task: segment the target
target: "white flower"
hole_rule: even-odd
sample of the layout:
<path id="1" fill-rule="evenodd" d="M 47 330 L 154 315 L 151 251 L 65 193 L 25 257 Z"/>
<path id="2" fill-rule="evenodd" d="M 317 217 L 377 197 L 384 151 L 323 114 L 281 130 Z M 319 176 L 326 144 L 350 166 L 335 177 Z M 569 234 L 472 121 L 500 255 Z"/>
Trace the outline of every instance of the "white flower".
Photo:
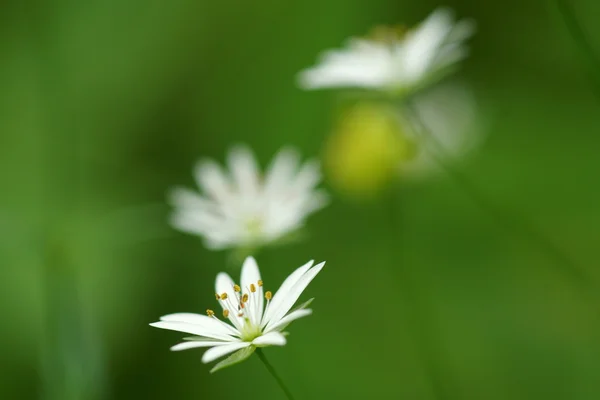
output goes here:
<path id="1" fill-rule="evenodd" d="M 228 157 L 229 174 L 222 170 L 218 164 L 211 160 L 201 160 L 197 165 L 194 172 L 197 183 L 204 193 L 200 194 L 184 188 L 176 188 L 170 194 L 170 199 L 175 208 L 171 218 L 172 225 L 178 229 L 204 237 L 206 246 L 212 249 L 239 248 L 252 249 L 275 241 L 296 230 L 302 226 L 306 217 L 326 204 L 326 194 L 315 189 L 321 178 L 320 168 L 317 162 L 311 161 L 299 166 L 299 157 L 297 153 L 289 149 L 280 150 L 262 178 L 256 161 L 250 150 L 244 146 L 237 146 L 230 151 Z"/>
<path id="2" fill-rule="evenodd" d="M 235 284 L 229 275 L 222 272 L 217 275 L 215 286 L 217 299 L 223 310 L 223 316 L 230 321 L 231 325 L 219 319 L 212 310 L 207 310 L 207 315 L 187 313 L 179 313 L 162 316 L 160 322 L 149 324 L 152 326 L 196 335 L 170 349 L 176 351 L 204 347 L 211 347 L 203 354 L 202 361 L 208 363 L 233 352 L 239 351 L 216 366 L 213 371 L 240 361 L 250 356 L 256 347 L 275 346 L 282 346 L 286 344 L 285 333 L 282 332 L 292 321 L 311 314 L 312 310 L 306 308 L 311 301 L 305 303 L 290 312 L 291 308 L 308 285 L 324 266 L 324 262 L 313 266 L 313 260 L 295 270 L 283 283 L 274 296 L 269 291 L 263 292 L 263 283 L 255 258 L 247 257 L 242 267 L 240 285 Z"/>
<path id="3" fill-rule="evenodd" d="M 484 119 L 477 111 L 476 100 L 469 88 L 458 83 L 448 83 L 436 86 L 413 97 L 408 111 L 400 114 L 399 121 L 405 124 L 405 134 L 415 143 L 416 149 L 414 157 L 402 163 L 399 167 L 401 175 L 407 178 L 423 178 L 441 172 L 438 160 L 442 159 L 450 163 L 465 159 L 476 149 L 480 146 L 485 138 Z"/>
<path id="4" fill-rule="evenodd" d="M 384 34 L 383 40 L 372 40 L 352 38 L 349 42 L 347 48 L 342 50 L 331 50 L 324 53 L 319 64 L 300 73 L 299 79 L 301 88 L 309 89 L 332 88 L 357 88 L 398 92 L 402 93 L 416 89 L 436 78 L 467 55 L 468 51 L 463 42 L 474 33 L 474 25 L 473 21 L 463 20 L 455 23 L 451 11 L 447 9 L 437 9 L 415 29 L 400 36 L 388 29 Z"/>

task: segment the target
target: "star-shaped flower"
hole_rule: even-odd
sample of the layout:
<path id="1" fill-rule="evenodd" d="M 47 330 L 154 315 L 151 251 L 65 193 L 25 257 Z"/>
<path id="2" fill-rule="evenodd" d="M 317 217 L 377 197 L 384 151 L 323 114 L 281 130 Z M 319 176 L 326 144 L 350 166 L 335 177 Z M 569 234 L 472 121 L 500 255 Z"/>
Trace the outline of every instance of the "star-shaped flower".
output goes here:
<path id="1" fill-rule="evenodd" d="M 474 23 L 465 19 L 455 23 L 451 11 L 447 9 L 437 9 L 429 17 L 413 30 L 406 31 L 381 27 L 376 29 L 370 39 L 351 38 L 345 49 L 326 51 L 317 65 L 301 72 L 299 76 L 300 86 L 306 89 L 337 88 L 354 88 L 383 91 L 402 94 L 413 91 L 426 85 L 439 77 L 467 55 L 468 50 L 464 43 L 474 32 Z"/>
<path id="2" fill-rule="evenodd" d="M 257 347 L 282 346 L 286 344 L 285 329 L 292 321 L 311 314 L 312 310 L 306 308 L 312 300 L 308 301 L 291 311 L 290 310 L 308 285 L 324 266 L 324 262 L 313 266 L 313 260 L 295 270 L 282 284 L 274 296 L 270 291 L 263 292 L 263 284 L 258 266 L 254 258 L 249 257 L 243 262 L 240 285 L 236 284 L 227 273 L 221 272 L 216 276 L 216 298 L 223 310 L 223 318 L 230 320 L 229 324 L 218 318 L 214 311 L 207 309 L 207 315 L 188 313 L 177 313 L 161 317 L 161 321 L 150 324 L 155 327 L 193 334 L 183 342 L 172 347 L 171 350 L 177 351 L 203 347 L 209 347 L 201 359 L 205 363 L 209 363 L 231 353 L 235 353 L 215 366 L 211 372 L 241 362 L 250 356 Z"/>
<path id="3" fill-rule="evenodd" d="M 171 218 L 172 225 L 183 231 L 202 236 L 207 247 L 217 250 L 229 248 L 252 250 L 277 241 L 298 230 L 303 224 L 308 215 L 323 207 L 327 202 L 327 196 L 316 188 L 321 179 L 320 167 L 316 161 L 309 161 L 300 166 L 298 153 L 290 149 L 284 149 L 279 152 L 264 175 L 260 173 L 257 163 L 250 149 L 244 146 L 237 146 L 230 151 L 228 157 L 229 175 L 213 160 L 200 160 L 195 169 L 195 177 L 203 195 L 184 188 L 176 188 L 170 194 L 170 199 L 175 208 Z"/>

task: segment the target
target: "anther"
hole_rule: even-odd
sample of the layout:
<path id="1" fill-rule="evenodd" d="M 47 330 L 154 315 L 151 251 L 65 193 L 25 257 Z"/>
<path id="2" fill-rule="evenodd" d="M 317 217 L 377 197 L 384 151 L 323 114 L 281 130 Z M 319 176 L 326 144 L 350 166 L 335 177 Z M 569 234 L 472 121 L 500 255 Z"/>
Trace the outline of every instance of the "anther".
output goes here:
<path id="1" fill-rule="evenodd" d="M 226 300 L 228 297 L 227 292 L 226 294 L 225 292 L 221 294 L 220 299 L 222 300 Z"/>
<path id="2" fill-rule="evenodd" d="M 234 291 L 234 292 L 238 292 L 238 294 L 241 290 L 240 286 L 236 284 L 235 283 L 233 287 Z"/>
<path id="3" fill-rule="evenodd" d="M 207 308 L 206 313 L 209 317 L 213 317 L 215 313 L 214 312 L 213 310 L 209 309 L 208 310 Z"/>
<path id="4" fill-rule="evenodd" d="M 258 284 L 259 287 L 262 287 L 263 285 L 263 281 L 262 280 L 258 280 L 257 284 Z"/>
<path id="5" fill-rule="evenodd" d="M 271 300 L 272 296 L 272 292 L 271 291 L 267 291 L 265 294 L 265 298 L 268 300 Z"/>
<path id="6" fill-rule="evenodd" d="M 239 317 L 243 317 L 244 314 L 243 313 L 239 313 L 238 316 Z"/>
<path id="7" fill-rule="evenodd" d="M 220 296 L 217 292 L 215 295 L 216 296 L 216 300 L 220 300 Z"/>
<path id="8" fill-rule="evenodd" d="M 250 284 L 250 290 L 252 293 L 256 292 L 256 286 L 254 284 Z"/>
<path id="9" fill-rule="evenodd" d="M 229 312 L 230 314 L 229 310 L 225 309 L 224 311 L 223 309 L 223 316 L 226 318 L 230 317 L 229 316 Z"/>
<path id="10" fill-rule="evenodd" d="M 242 303 L 244 303 L 248 302 L 249 297 L 247 293 L 243 295 L 242 298 Z"/>

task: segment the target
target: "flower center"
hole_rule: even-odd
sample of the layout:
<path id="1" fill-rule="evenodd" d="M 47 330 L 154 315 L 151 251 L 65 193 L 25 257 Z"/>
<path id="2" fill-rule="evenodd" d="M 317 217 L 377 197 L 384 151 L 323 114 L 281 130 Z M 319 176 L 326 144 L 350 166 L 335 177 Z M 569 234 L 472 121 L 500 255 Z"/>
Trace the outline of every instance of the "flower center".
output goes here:
<path id="1" fill-rule="evenodd" d="M 258 237 L 262 234 L 263 230 L 264 223 L 263 219 L 257 216 L 249 217 L 245 222 L 245 229 L 248 234 L 249 238 L 254 238 Z"/>
<path id="2" fill-rule="evenodd" d="M 403 25 L 396 25 L 390 26 L 382 25 L 378 25 L 371 30 L 367 36 L 367 39 L 378 42 L 390 45 L 401 40 L 405 36 L 408 31 L 407 27 Z"/>
<path id="3" fill-rule="evenodd" d="M 263 281 L 259 279 L 256 283 L 252 283 L 247 287 L 244 288 L 244 293 L 239 285 L 235 284 L 232 286 L 233 292 L 216 293 L 215 296 L 217 300 L 223 308 L 223 317 L 228 318 L 240 333 L 240 339 L 247 342 L 250 342 L 262 334 L 261 324 L 263 315 L 263 309 L 267 308 L 273 295 L 269 290 L 263 294 Z M 208 309 L 207 314 L 209 317 L 216 318 L 214 311 Z M 265 298 L 267 302 L 266 307 L 263 307 Z"/>

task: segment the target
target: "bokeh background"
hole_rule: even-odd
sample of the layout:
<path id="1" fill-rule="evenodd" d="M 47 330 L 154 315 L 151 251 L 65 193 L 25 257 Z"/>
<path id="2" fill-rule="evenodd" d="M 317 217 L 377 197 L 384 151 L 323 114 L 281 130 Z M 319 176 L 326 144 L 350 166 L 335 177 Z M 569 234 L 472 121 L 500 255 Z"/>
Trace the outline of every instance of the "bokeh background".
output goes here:
<path id="1" fill-rule="evenodd" d="M 176 232 L 167 225 L 166 190 L 176 184 L 192 186 L 191 166 L 201 155 L 222 160 L 229 145 L 242 142 L 253 146 L 263 166 L 282 145 L 296 145 L 306 157 L 320 156 L 331 127 L 334 93 L 305 93 L 295 86 L 295 73 L 313 63 L 321 49 L 338 46 L 348 36 L 365 34 L 374 24 L 416 23 L 440 4 L 432 1 L 343 0 L 289 2 L 269 1 L 150 0 L 54 1 L 0 0 L 0 315 L 0 397 L 4 399 L 159 399 L 163 398 L 276 399 L 284 397 L 256 357 L 211 376 L 200 360 L 201 350 L 173 353 L 168 350 L 182 335 L 149 327 L 160 315 L 178 311 L 200 312 L 214 306 L 213 277 L 226 266 L 227 254 L 207 251 L 198 238 Z M 600 229 L 600 107 L 554 4 L 531 0 L 488 1 L 460 0 L 444 3 L 479 22 L 471 53 L 457 76 L 472 86 L 486 124 L 488 139 L 461 169 L 493 201 L 531 221 L 585 269 L 585 284 L 576 280 L 536 242 L 490 217 L 450 178 L 404 183 L 396 193 L 370 202 L 355 202 L 332 190 L 332 205 L 310 218 L 305 241 L 263 251 L 257 256 L 267 286 L 276 288 L 289 272 L 309 259 L 327 260 L 327 266 L 311 285 L 303 298 L 315 297 L 314 315 L 293 325 L 287 346 L 264 351 L 299 399 L 365 398 L 446 399 L 598 399 L 600 395 L 600 301 L 592 293 L 599 287 Z M 600 52 L 599 2 L 572 1 L 581 23 Z"/>

